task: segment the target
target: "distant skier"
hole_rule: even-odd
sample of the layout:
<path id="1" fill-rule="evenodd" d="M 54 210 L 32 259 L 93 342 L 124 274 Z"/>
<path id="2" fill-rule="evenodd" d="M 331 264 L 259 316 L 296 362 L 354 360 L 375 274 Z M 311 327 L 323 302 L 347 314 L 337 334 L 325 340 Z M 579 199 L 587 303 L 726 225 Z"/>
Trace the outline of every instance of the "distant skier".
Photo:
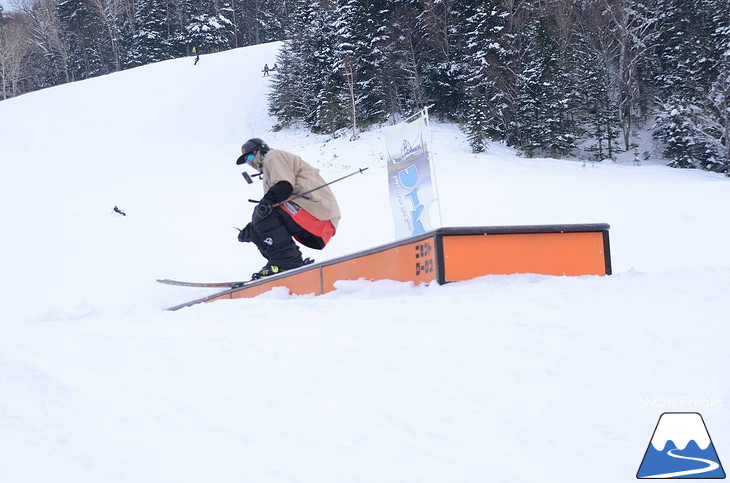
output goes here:
<path id="1" fill-rule="evenodd" d="M 197 64 L 199 60 L 199 53 L 196 47 L 194 45 L 192 48 L 192 54 L 195 55 L 195 60 L 194 65 L 198 65 Z"/>
<path id="2" fill-rule="evenodd" d="M 318 250 L 323 249 L 335 233 L 341 215 L 336 198 L 328 185 L 288 202 L 289 198 L 302 194 L 326 184 L 318 170 L 307 163 L 299 156 L 282 150 L 272 149 L 261 139 L 253 138 L 243 143 L 242 154 L 236 161 L 236 165 L 247 164 L 262 173 L 264 195 L 254 210 L 252 219 L 238 235 L 239 242 L 253 242 L 267 261 L 263 268 L 251 276 L 254 280 L 305 265 L 300 249 L 293 239 L 306 246 Z"/>
<path id="3" fill-rule="evenodd" d="M 113 210 L 114 212 L 119 214 L 123 216 L 126 216 L 126 213 L 122 210 L 116 206 L 114 206 Z"/>
<path id="4" fill-rule="evenodd" d="M 263 72 L 263 76 L 269 76 L 269 72 L 270 70 L 268 64 L 265 64 L 265 65 L 262 71 Z"/>

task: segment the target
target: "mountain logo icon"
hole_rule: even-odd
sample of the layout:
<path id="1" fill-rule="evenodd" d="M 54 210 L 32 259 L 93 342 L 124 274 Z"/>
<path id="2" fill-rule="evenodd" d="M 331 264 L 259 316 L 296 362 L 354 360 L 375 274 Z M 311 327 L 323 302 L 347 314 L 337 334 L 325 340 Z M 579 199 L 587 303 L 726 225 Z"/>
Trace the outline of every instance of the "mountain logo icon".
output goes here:
<path id="1" fill-rule="evenodd" d="M 724 479 L 726 475 L 710 437 L 703 419 L 699 413 L 682 413 L 668 412 L 661 415 L 648 446 L 636 476 L 639 479 L 658 479 L 681 478 L 704 479 Z"/>

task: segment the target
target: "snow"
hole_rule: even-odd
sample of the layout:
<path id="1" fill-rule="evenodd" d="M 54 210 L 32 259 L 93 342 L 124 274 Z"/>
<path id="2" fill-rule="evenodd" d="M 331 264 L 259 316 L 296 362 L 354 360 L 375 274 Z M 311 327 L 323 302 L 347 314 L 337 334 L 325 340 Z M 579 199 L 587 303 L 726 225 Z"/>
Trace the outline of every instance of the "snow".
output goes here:
<path id="1" fill-rule="evenodd" d="M 371 169 L 333 185 L 344 215 L 338 233 L 323 252 L 303 251 L 321 261 L 393 241 L 384 156 L 384 128 L 363 133 L 357 142 L 320 136 L 295 128 L 274 132 L 265 104 L 270 78 L 260 77 L 262 65 L 274 63 L 277 43 L 209 55 L 173 60 L 32 93 L 0 103 L 1 204 L 0 415 L 0 482 L 300 482 L 633 481 L 661 412 L 698 410 L 682 401 L 714 401 L 700 410 L 721 460 L 730 454 L 727 371 L 730 367 L 728 312 L 730 277 L 729 179 L 714 173 L 671 169 L 656 161 L 619 163 L 523 158 L 495 143 L 486 154 L 471 154 L 464 136 L 453 124 L 431 124 L 443 226 L 610 223 L 613 276 L 557 277 L 529 274 L 485 277 L 447 285 L 416 286 L 392 281 L 340 281 L 335 292 L 322 296 L 290 296 L 280 288 L 256 298 L 214 302 L 170 313 L 163 308 L 215 293 L 211 290 L 163 286 L 155 278 L 214 281 L 246 278 L 264 263 L 253 246 L 237 243 L 234 227 L 246 223 L 261 186 L 245 184 L 235 160 L 245 139 L 258 135 L 271 145 L 300 154 L 331 180 L 367 166 Z M 127 212 L 126 218 L 112 212 L 114 205 Z"/>

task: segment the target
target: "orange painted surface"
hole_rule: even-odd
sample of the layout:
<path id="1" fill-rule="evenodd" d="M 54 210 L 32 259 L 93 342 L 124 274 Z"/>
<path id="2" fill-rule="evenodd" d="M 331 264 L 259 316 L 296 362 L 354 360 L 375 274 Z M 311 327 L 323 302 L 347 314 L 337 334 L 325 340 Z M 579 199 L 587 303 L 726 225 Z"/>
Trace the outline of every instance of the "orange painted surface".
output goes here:
<path id="1" fill-rule="evenodd" d="M 606 275 L 603 232 L 568 232 L 443 235 L 443 259 L 445 267 L 445 278 L 447 282 L 465 280 L 490 274 L 534 273 L 553 275 Z M 428 283 L 437 279 L 437 258 L 435 237 L 425 239 L 338 261 L 328 265 L 320 265 L 266 282 L 242 288 L 234 292 L 207 300 L 207 302 L 224 299 L 256 297 L 276 287 L 287 287 L 291 294 L 319 294 L 334 291 L 336 281 L 359 279 L 409 281 L 416 283 Z"/>
<path id="2" fill-rule="evenodd" d="M 289 289 L 290 294 L 298 295 L 309 294 L 321 294 L 319 269 L 314 268 L 312 269 L 279 278 L 247 288 L 244 288 L 231 294 L 231 298 L 245 298 L 254 297 L 267 292 L 276 287 L 285 287 Z"/>
<path id="3" fill-rule="evenodd" d="M 321 294 L 320 279 L 320 269 L 314 268 L 309 270 L 282 277 L 263 283 L 248 287 L 244 287 L 234 292 L 206 300 L 206 302 L 211 302 L 224 299 L 245 298 L 252 298 L 267 292 L 276 287 L 287 287 L 290 294 L 300 295 L 309 294 Z"/>
<path id="4" fill-rule="evenodd" d="M 386 279 L 400 281 L 412 281 L 416 283 L 427 283 L 436 279 L 436 253 L 433 238 L 428 238 L 423 240 L 406 244 L 401 246 L 388 248 L 382 251 L 354 258 L 323 267 L 323 283 L 324 293 L 334 290 L 334 282 L 341 280 L 356 280 L 362 278 L 369 280 L 381 280 Z"/>
<path id="5" fill-rule="evenodd" d="M 603 238 L 602 232 L 554 232 L 552 233 L 521 233 L 478 235 L 456 235 L 443 237 L 445 275 L 446 281 L 459 281 L 489 274 L 533 273 L 553 275 L 605 275 L 606 271 Z"/>

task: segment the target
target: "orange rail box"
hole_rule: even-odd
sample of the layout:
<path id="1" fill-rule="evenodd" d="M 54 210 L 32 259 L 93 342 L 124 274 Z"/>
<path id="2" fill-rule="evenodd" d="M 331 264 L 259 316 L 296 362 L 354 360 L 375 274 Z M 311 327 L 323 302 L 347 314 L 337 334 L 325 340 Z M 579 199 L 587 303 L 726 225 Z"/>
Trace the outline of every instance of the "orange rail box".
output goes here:
<path id="1" fill-rule="evenodd" d="M 336 281 L 357 279 L 411 281 L 415 283 L 429 283 L 434 281 L 441 284 L 492 274 L 532 273 L 562 276 L 597 275 L 611 275 L 608 224 L 572 224 L 559 225 L 480 227 L 460 227 L 444 228 L 343 257 L 310 265 L 271 277 L 251 282 L 243 286 L 170 308 L 174 310 L 202 302 L 245 297 L 254 297 L 277 287 L 286 287 L 291 294 L 322 294 L 334 290 Z"/>

